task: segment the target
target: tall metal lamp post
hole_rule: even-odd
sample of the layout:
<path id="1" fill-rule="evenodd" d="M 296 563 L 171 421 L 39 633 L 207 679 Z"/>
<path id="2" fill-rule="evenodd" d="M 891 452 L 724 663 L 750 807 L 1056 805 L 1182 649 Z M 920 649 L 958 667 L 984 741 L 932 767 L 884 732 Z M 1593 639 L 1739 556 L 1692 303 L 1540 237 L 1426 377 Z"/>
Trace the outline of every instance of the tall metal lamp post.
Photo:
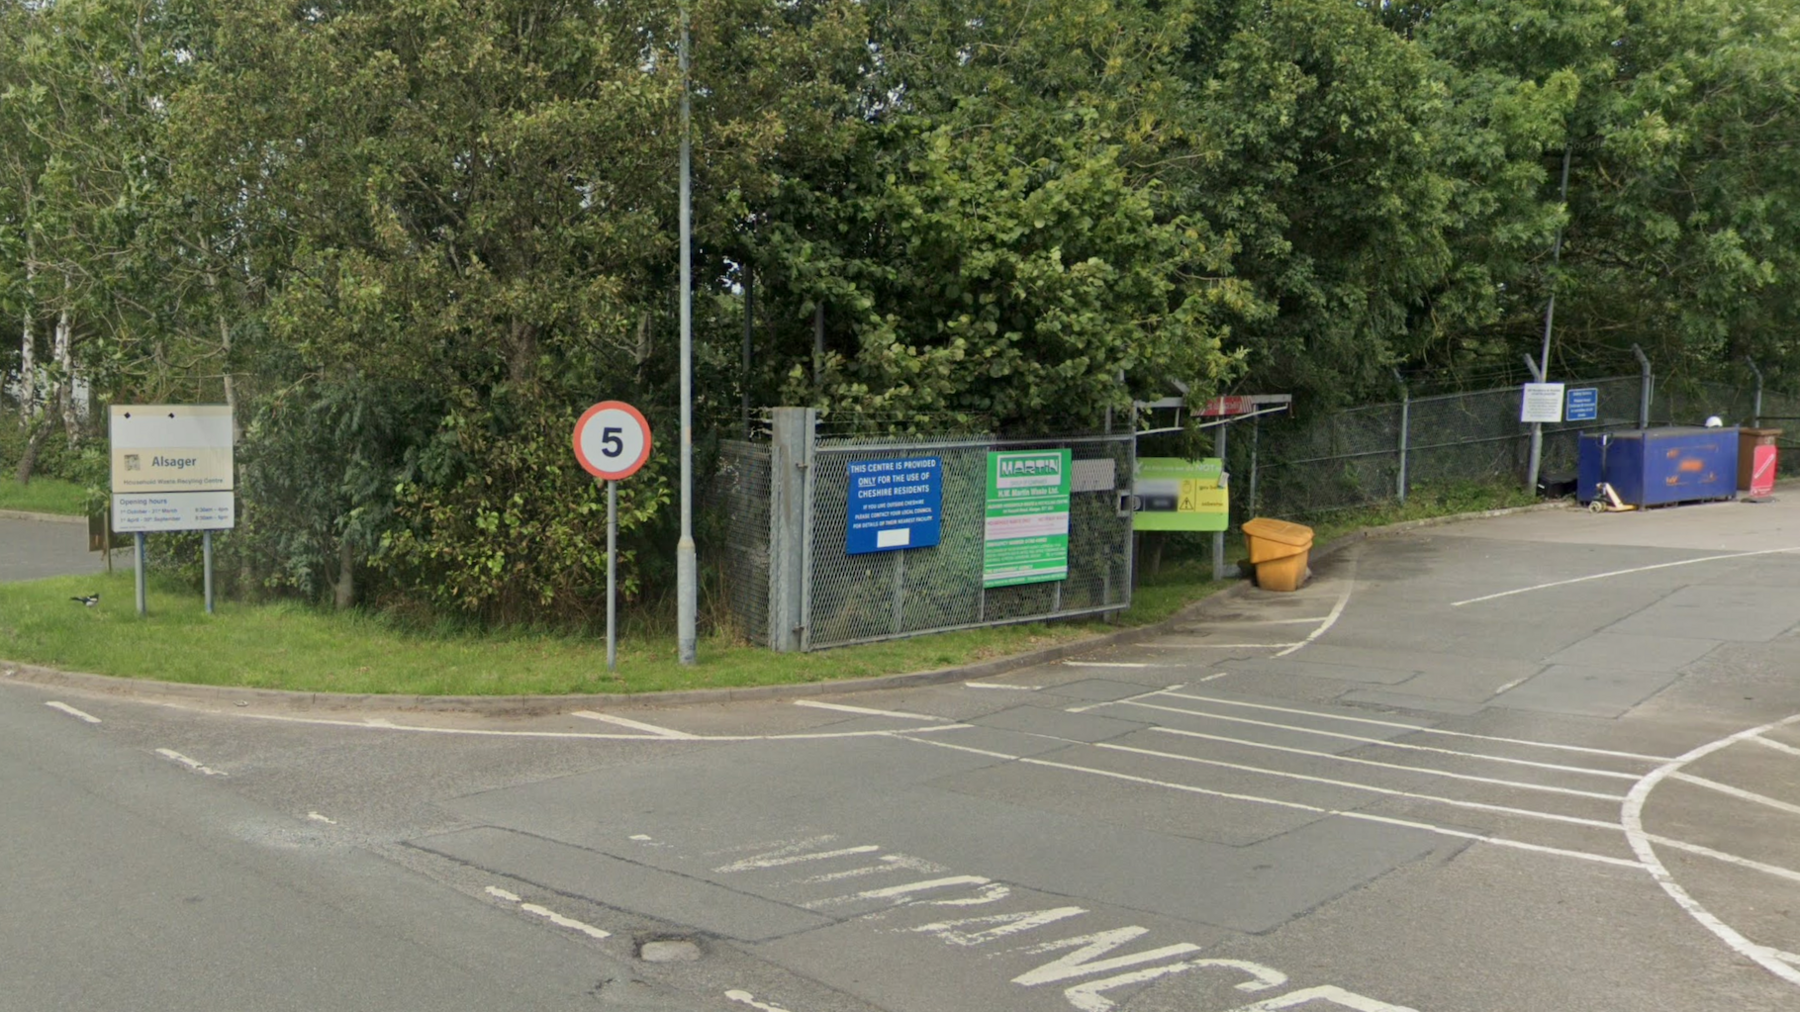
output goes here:
<path id="1" fill-rule="evenodd" d="M 682 5 L 678 64 L 681 72 L 679 220 L 680 242 L 680 472 L 681 530 L 677 548 L 678 609 L 678 651 L 680 663 L 690 666 L 696 662 L 697 563 L 692 528 L 692 364 L 691 159 L 691 129 L 688 8 Z"/>

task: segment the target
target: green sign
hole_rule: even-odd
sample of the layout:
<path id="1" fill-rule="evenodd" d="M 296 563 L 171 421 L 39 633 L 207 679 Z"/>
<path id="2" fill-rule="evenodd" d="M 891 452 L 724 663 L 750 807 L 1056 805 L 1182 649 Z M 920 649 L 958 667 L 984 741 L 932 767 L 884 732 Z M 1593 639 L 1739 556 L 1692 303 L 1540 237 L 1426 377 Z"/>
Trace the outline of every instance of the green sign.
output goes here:
<path id="1" fill-rule="evenodd" d="M 1139 531 L 1225 531 L 1228 525 L 1228 493 L 1222 482 L 1222 462 L 1217 457 L 1191 461 L 1180 458 L 1145 457 L 1137 459 L 1133 487 L 1135 506 L 1133 529 Z"/>
<path id="2" fill-rule="evenodd" d="M 989 452 L 986 497 L 986 524 L 983 587 L 999 587 L 1067 579 L 1068 570 L 1068 546 L 1071 482 L 1071 450 Z"/>

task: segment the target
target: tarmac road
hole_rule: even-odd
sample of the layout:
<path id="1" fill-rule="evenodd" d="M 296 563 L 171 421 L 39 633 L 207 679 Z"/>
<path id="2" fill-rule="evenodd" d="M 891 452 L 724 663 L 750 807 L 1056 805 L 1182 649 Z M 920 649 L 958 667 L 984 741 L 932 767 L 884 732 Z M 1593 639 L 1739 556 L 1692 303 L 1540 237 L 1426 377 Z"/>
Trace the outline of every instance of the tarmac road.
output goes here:
<path id="1" fill-rule="evenodd" d="M 35 579 L 52 576 L 102 572 L 105 567 L 105 558 L 99 553 L 88 553 L 86 523 L 84 518 L 26 519 L 16 514 L 11 516 L 0 516 L 0 582 Z"/>
<path id="2" fill-rule="evenodd" d="M 1315 581 L 1295 595 L 1247 593 L 1152 641 L 981 682 L 756 704 L 589 710 L 536 719 L 279 708 L 259 699 L 162 705 L 0 680 L 2 811 L 35 813 L 5 843 L 74 904 L 65 912 L 39 894 L 3 898 L 49 911 L 37 929 L 0 928 L 0 965 L 28 967 L 24 994 L 41 996 L 84 967 L 139 981 L 153 965 L 216 974 L 191 946 L 118 944 L 57 962 L 119 901 L 178 936 L 195 910 L 161 908 L 145 883 L 166 871 L 196 896 L 200 852 L 234 856 L 215 935 L 267 908 L 283 920 L 328 922 L 294 934 L 295 959 L 335 968 L 313 1007 L 341 1007 L 358 982 L 481 994 L 443 966 L 541 984 L 547 1008 L 585 977 L 612 979 L 593 1001 L 635 1000 L 677 1008 L 818 1012 L 1417 1010 L 1421 1012 L 1780 1010 L 1800 1001 L 1800 508 L 1777 501 L 1603 516 L 1552 510 L 1374 537 L 1317 563 Z M 303 974 L 272 971 L 248 985 L 307 995 Z M 639 960 L 648 941 L 673 941 L 691 963 Z M 332 912 L 348 912 L 350 945 L 333 948 Z M 112 819 L 142 848 L 103 842 Z"/>

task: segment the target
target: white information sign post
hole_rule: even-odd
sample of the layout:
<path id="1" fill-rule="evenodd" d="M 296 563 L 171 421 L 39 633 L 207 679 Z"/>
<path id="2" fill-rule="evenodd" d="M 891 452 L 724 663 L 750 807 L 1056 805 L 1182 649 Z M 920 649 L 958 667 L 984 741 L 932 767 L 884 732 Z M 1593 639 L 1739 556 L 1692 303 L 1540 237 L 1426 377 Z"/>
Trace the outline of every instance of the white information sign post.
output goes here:
<path id="1" fill-rule="evenodd" d="M 1523 387 L 1520 422 L 1525 423 L 1560 423 L 1562 419 L 1565 383 L 1525 383 Z"/>
<path id="2" fill-rule="evenodd" d="M 203 532 L 205 611 L 214 612 L 211 532 L 235 527 L 234 468 L 231 407 L 216 405 L 114 405 L 110 407 L 109 428 L 111 460 L 112 530 L 134 534 L 137 612 L 147 614 L 145 539 L 146 532 L 198 530 Z"/>
<path id="3" fill-rule="evenodd" d="M 588 408 L 576 423 L 573 434 L 573 447 L 578 462 L 583 469 L 607 484 L 607 664 L 609 672 L 616 671 L 616 598 L 617 482 L 637 472 L 649 458 L 652 446 L 651 430 L 642 413 L 631 405 L 618 401 L 603 401 Z"/>

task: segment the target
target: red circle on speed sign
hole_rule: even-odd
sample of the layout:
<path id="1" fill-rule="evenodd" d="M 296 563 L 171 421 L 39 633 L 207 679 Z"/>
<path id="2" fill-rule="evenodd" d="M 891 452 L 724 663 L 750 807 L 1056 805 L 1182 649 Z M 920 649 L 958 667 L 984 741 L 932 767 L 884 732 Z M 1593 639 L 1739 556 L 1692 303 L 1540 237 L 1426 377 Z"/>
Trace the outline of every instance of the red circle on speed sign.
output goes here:
<path id="1" fill-rule="evenodd" d="M 652 443 L 651 430 L 642 413 L 634 407 L 621 401 L 603 401 L 587 409 L 576 423 L 573 434 L 574 451 L 580 466 L 594 476 L 606 480 L 619 480 L 630 476 L 641 468 L 650 455 Z"/>

